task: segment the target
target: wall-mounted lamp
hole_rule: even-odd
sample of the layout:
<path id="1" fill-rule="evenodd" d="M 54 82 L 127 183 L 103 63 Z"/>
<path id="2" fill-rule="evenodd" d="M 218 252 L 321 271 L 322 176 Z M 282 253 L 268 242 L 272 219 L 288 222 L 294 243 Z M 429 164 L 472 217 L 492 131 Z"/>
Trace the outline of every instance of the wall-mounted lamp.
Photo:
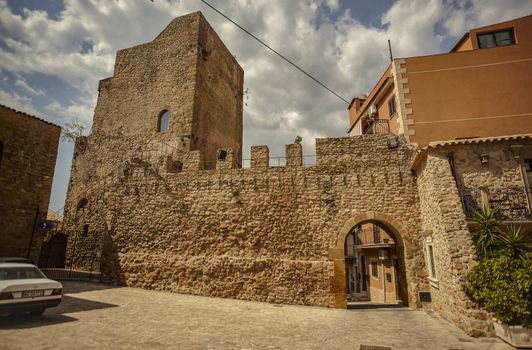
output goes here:
<path id="1" fill-rule="evenodd" d="M 387 141 L 387 145 L 389 149 L 395 149 L 399 147 L 399 141 L 397 136 L 393 135 L 394 136 L 390 135 L 392 136 L 388 136 Z"/>

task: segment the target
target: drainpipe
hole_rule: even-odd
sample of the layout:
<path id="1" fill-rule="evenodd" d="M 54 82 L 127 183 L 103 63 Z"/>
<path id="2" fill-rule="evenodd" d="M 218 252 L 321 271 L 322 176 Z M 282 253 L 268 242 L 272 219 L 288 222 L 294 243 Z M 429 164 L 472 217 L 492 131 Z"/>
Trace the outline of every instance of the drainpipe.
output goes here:
<path id="1" fill-rule="evenodd" d="M 383 284 L 384 300 L 385 305 L 386 303 L 386 284 L 385 267 L 385 263 L 384 265 L 385 260 L 382 260 L 382 272 Z"/>
<path id="2" fill-rule="evenodd" d="M 523 185 L 528 206 L 529 212 L 532 212 L 532 194 L 528 194 L 527 185 L 529 186 L 532 188 L 532 184 L 529 183 L 527 184 L 527 177 L 526 172 L 523 165 L 523 160 L 521 156 L 521 152 L 524 145 L 511 145 L 510 148 L 514 158 L 518 165 L 519 171 Z"/>
<path id="3" fill-rule="evenodd" d="M 31 249 L 33 242 L 35 233 L 37 226 L 38 219 L 39 213 L 39 206 L 37 206 L 36 209 L 34 221 L 30 239 L 27 252 L 27 258 L 30 258 Z M 37 258 L 38 260 L 38 257 Z"/>

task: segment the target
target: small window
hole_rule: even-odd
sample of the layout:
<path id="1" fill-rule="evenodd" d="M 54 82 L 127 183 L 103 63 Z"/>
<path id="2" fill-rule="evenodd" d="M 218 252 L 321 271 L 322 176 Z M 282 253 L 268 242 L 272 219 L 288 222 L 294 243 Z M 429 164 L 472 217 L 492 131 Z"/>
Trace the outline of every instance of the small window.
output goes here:
<path id="1" fill-rule="evenodd" d="M 88 199 L 86 198 L 81 198 L 78 203 L 77 208 L 77 210 L 83 209 L 87 207 L 88 205 Z"/>
<path id="2" fill-rule="evenodd" d="M 354 230 L 355 244 L 357 245 L 361 245 L 362 243 L 361 239 L 360 238 L 361 228 L 360 226 L 356 226 Z"/>
<path id="3" fill-rule="evenodd" d="M 375 278 L 377 278 L 379 277 L 378 272 L 378 261 L 374 259 L 372 259 L 370 263 L 371 267 L 371 276 Z"/>
<path id="4" fill-rule="evenodd" d="M 437 275 L 435 265 L 435 257 L 432 239 L 433 238 L 429 237 L 425 239 L 425 243 L 426 259 L 428 269 L 429 277 L 430 278 L 434 280 L 437 280 Z"/>
<path id="5" fill-rule="evenodd" d="M 436 274 L 434 258 L 433 246 L 432 245 L 428 245 L 428 251 L 429 261 L 431 276 L 432 278 L 436 278 Z"/>
<path id="6" fill-rule="evenodd" d="M 380 227 L 374 224 L 373 227 L 373 241 L 375 244 L 380 243 Z"/>
<path id="7" fill-rule="evenodd" d="M 396 110 L 395 99 L 393 95 L 388 101 L 389 115 L 390 118 L 394 116 L 396 114 Z"/>
<path id="8" fill-rule="evenodd" d="M 169 111 L 165 110 L 160 114 L 158 124 L 158 132 L 165 132 L 169 130 L 169 121 L 170 115 Z"/>
<path id="9" fill-rule="evenodd" d="M 506 30 L 488 33 L 482 34 L 478 34 L 477 36 L 479 48 L 490 48 L 494 47 L 505 46 L 515 44 L 515 41 L 513 29 Z"/>
<path id="10" fill-rule="evenodd" d="M 83 237 L 87 237 L 88 235 L 89 230 L 89 226 L 90 225 L 86 224 L 83 226 L 83 230 L 82 233 Z"/>
<path id="11" fill-rule="evenodd" d="M 181 161 L 177 160 L 175 161 L 173 161 L 172 164 L 171 171 L 169 172 L 178 173 L 182 172 L 183 168 L 183 163 Z"/>

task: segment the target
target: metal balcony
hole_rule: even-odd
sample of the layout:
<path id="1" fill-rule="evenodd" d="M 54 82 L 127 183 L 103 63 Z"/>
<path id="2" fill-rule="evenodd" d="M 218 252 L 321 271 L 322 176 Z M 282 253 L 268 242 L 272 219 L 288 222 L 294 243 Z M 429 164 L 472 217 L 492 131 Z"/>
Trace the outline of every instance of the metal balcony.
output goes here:
<path id="1" fill-rule="evenodd" d="M 363 135 L 374 134 L 389 134 L 390 132 L 389 124 L 389 120 L 385 119 L 368 119 L 368 123 L 364 128 L 362 133 Z"/>
<path id="2" fill-rule="evenodd" d="M 501 220 L 506 221 L 532 221 L 532 215 L 529 202 L 532 192 L 532 188 L 528 187 L 514 187 L 510 188 L 500 188 L 476 189 L 465 188 L 460 190 L 460 197 L 467 219 L 472 221 L 474 212 L 479 210 L 483 205 L 487 205 L 492 209 L 497 210 Z"/>

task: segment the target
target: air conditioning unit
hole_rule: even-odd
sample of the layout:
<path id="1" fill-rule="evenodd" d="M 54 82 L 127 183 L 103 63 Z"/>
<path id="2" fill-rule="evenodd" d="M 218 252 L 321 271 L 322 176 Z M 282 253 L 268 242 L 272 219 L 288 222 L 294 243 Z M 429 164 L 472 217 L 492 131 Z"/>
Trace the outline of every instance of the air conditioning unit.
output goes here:
<path id="1" fill-rule="evenodd" d="M 377 108 L 375 104 L 371 104 L 368 109 L 368 114 L 370 118 L 371 118 L 377 115 Z"/>

